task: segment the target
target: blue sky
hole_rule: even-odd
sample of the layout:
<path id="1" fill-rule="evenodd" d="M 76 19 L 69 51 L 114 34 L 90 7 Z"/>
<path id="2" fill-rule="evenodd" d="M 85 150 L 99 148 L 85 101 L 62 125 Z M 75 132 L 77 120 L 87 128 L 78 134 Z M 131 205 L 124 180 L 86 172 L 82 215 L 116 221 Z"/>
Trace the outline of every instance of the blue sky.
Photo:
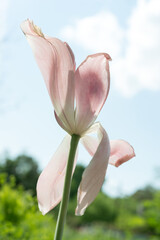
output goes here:
<path id="1" fill-rule="evenodd" d="M 0 5 L 0 89 L 0 152 L 2 156 L 6 150 L 12 156 L 22 153 L 30 154 L 36 158 L 41 167 L 45 166 L 65 135 L 64 131 L 59 127 L 54 118 L 53 109 L 42 77 L 29 46 L 20 29 L 20 23 L 29 17 L 39 26 L 45 34 L 56 37 L 68 42 L 75 54 L 77 66 L 90 54 L 102 51 L 109 53 L 113 59 L 110 65 L 111 73 L 111 88 L 107 101 L 98 118 L 108 133 L 110 139 L 125 139 L 133 145 L 136 153 L 136 157 L 118 168 L 109 165 L 103 189 L 111 195 L 128 194 L 148 184 L 160 185 L 155 173 L 160 165 L 159 153 L 160 147 L 160 113 L 159 109 L 160 97 L 160 26 L 160 0 L 117 0 L 113 1 L 109 0 L 67 1 L 53 0 L 44 1 L 40 0 L 35 1 L 9 0 L 1 0 Z M 81 146 L 78 162 L 87 165 L 91 158 Z"/>

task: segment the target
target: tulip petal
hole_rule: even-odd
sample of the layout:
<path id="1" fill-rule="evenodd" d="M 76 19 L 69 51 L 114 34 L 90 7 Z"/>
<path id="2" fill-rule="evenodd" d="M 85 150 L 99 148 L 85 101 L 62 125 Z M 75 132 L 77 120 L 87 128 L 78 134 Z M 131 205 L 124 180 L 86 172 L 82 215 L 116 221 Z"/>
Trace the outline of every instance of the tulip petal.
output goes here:
<path id="1" fill-rule="evenodd" d="M 95 198 L 100 190 L 102 185 L 104 181 L 105 176 L 108 164 L 109 157 L 110 153 L 110 149 L 108 136 L 104 129 L 103 128 L 99 123 L 95 123 L 89 130 L 89 132 L 86 132 L 86 134 L 93 130 L 95 131 L 96 130 L 99 140 L 99 145 L 90 163 L 86 169 L 85 170 L 82 176 L 82 180 L 79 187 L 78 192 L 77 202 L 76 215 L 83 215 L 85 211 L 88 206 Z"/>
<path id="2" fill-rule="evenodd" d="M 120 165 L 134 157 L 135 155 L 133 147 L 127 142 L 123 140 L 111 140 L 110 143 L 110 153 L 109 164 L 119 167 Z M 89 136 L 85 135 L 81 140 L 82 143 L 90 154 L 92 156 L 94 155 L 99 144 L 99 140 L 98 139 L 93 137 L 94 136 Z"/>
<path id="3" fill-rule="evenodd" d="M 88 56 L 86 60 L 79 66 L 75 73 L 75 85 L 76 107 L 76 113 L 75 117 L 77 134 L 81 134 L 84 131 L 94 122 L 104 103 L 107 97 L 109 91 L 110 83 L 109 65 L 108 61 L 111 59 L 109 55 L 104 53 L 99 53 L 101 54 L 96 54 Z"/>
<path id="4" fill-rule="evenodd" d="M 92 136 L 84 135 L 85 136 L 81 138 L 81 141 L 84 146 L 91 156 L 94 156 L 95 153 L 99 144 L 99 139 Z"/>
<path id="5" fill-rule="evenodd" d="M 74 76 L 75 62 L 73 53 L 69 46 L 58 39 L 44 36 L 40 29 L 36 26 L 29 20 L 25 20 L 21 25 L 22 30 L 26 36 L 29 43 L 30 44 L 37 62 L 44 78 L 48 91 L 54 107 L 57 115 L 63 122 L 66 128 L 70 129 L 70 133 L 73 132 L 74 126 Z"/>
<path id="6" fill-rule="evenodd" d="M 73 63 L 74 67 L 74 71 L 76 68 L 76 64 L 74 54 L 72 50 L 68 44 L 69 43 L 64 42 L 64 43 L 68 49 L 70 53 Z"/>
<path id="7" fill-rule="evenodd" d="M 70 129 L 65 125 L 65 122 L 64 124 L 62 118 L 60 119 L 57 115 L 55 111 L 54 110 L 54 114 L 57 122 L 61 128 L 62 128 L 69 133 L 70 133 Z"/>
<path id="8" fill-rule="evenodd" d="M 53 156 L 48 164 L 41 174 L 38 180 L 37 185 L 37 195 L 39 206 L 39 208 L 43 215 L 45 214 L 53 208 L 61 201 L 63 190 L 65 175 L 67 162 L 69 153 L 71 136 L 67 135 L 64 139 L 54 155 Z M 74 170 L 75 168 L 76 161 L 77 157 L 77 153 L 76 155 L 74 165 Z"/>
<path id="9" fill-rule="evenodd" d="M 117 167 L 124 163 L 125 162 L 129 160 L 135 156 L 135 153 L 133 147 L 127 142 L 123 140 L 111 140 L 110 144 L 111 148 L 110 159 L 109 158 L 109 163 Z"/>

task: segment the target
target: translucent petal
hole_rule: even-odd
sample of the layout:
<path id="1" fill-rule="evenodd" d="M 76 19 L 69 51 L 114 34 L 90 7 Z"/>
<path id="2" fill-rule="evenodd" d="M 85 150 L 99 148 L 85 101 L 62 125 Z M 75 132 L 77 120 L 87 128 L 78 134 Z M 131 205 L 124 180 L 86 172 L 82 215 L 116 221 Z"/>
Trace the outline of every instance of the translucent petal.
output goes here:
<path id="1" fill-rule="evenodd" d="M 109 91 L 110 83 L 109 65 L 108 61 L 111 59 L 109 55 L 104 53 L 99 53 L 101 54 L 96 54 L 88 56 L 86 60 L 80 65 L 76 71 L 75 76 L 75 85 L 76 107 L 76 112 L 75 117 L 77 134 L 81 134 L 83 132 L 94 122 L 104 103 L 107 97 Z"/>
<path id="2" fill-rule="evenodd" d="M 77 206 L 76 211 L 76 215 L 83 215 L 86 209 L 95 198 L 100 190 L 104 181 L 105 176 L 108 164 L 109 157 L 110 153 L 110 148 L 108 136 L 104 129 L 103 128 L 100 124 L 97 123 L 93 125 L 89 131 L 96 130 L 97 133 L 99 138 L 99 144 L 97 149 L 90 163 L 86 169 L 85 170 L 82 176 L 82 180 L 78 189 Z"/>
<path id="3" fill-rule="evenodd" d="M 40 211 L 41 209 L 42 214 L 45 214 L 53 208 L 61 201 L 63 190 L 65 175 L 66 167 L 69 153 L 71 136 L 67 135 L 64 139 L 54 155 L 53 156 L 48 164 L 41 174 L 38 180 L 37 187 L 37 195 Z M 77 155 L 76 154 L 74 165 L 74 169 L 76 163 Z"/>

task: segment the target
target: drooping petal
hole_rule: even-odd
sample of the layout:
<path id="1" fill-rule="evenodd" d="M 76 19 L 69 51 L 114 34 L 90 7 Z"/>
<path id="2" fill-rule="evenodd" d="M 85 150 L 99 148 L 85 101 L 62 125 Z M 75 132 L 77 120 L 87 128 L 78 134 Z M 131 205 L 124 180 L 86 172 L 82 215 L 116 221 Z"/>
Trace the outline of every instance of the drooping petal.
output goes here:
<path id="1" fill-rule="evenodd" d="M 99 144 L 99 140 L 100 142 L 99 138 L 96 138 L 92 136 L 84 135 L 81 139 L 81 141 L 84 146 L 91 156 L 94 156 L 95 153 Z"/>
<path id="2" fill-rule="evenodd" d="M 58 116 L 63 122 L 66 128 L 70 129 L 70 132 L 73 132 L 74 126 L 74 88 L 75 90 L 74 83 L 74 76 L 75 62 L 73 53 L 69 46 L 65 43 L 58 39 L 44 36 L 40 29 L 36 26 L 29 20 L 25 20 L 21 25 L 22 30 L 26 36 L 29 43 L 30 44 L 37 62 L 44 78 L 49 94 L 56 112 Z"/>
<path id="3" fill-rule="evenodd" d="M 75 76 L 75 84 L 76 106 L 76 113 L 75 117 L 76 125 L 76 130 L 79 135 L 84 131 L 94 122 L 104 103 L 107 97 L 109 91 L 110 83 L 109 65 L 108 61 L 111 59 L 109 55 L 104 53 L 99 53 L 101 54 L 96 54 L 88 56 L 86 60 L 80 65 L 76 71 Z"/>
<path id="4" fill-rule="evenodd" d="M 127 142 L 123 140 L 111 140 L 110 144 L 111 148 L 110 159 L 109 158 L 109 163 L 117 167 L 124 163 L 125 162 L 129 160 L 135 156 L 135 153 L 133 147 Z"/>
<path id="5" fill-rule="evenodd" d="M 111 140 L 110 143 L 110 151 L 109 164 L 113 165 L 117 167 L 118 167 L 125 162 L 129 160 L 135 156 L 135 153 L 133 147 L 127 142 L 123 140 Z M 89 136 L 85 135 L 81 140 L 81 141 L 87 150 L 90 154 L 92 156 L 94 155 L 99 144 L 99 139 L 96 138 L 92 136 Z"/>
<path id="6" fill-rule="evenodd" d="M 38 180 L 37 185 L 37 196 L 40 210 L 44 216 L 44 214 L 45 214 L 53 208 L 61 201 L 63 190 L 65 175 L 66 168 L 68 157 L 70 146 L 70 142 L 71 138 L 68 134 L 64 139 L 54 155 L 53 156 L 48 164 L 41 174 Z M 76 162 L 77 154 L 75 158 L 75 164 Z M 75 169 L 75 165 L 74 163 L 74 167 Z"/>
<path id="7" fill-rule="evenodd" d="M 99 139 L 99 145 L 90 163 L 86 169 L 85 170 L 82 176 L 82 180 L 79 187 L 78 192 L 77 202 L 76 215 L 83 215 L 86 209 L 89 205 L 95 198 L 100 190 L 102 185 L 104 181 L 105 176 L 108 164 L 109 157 L 110 153 L 110 148 L 108 136 L 104 129 L 103 128 L 99 123 L 96 123 L 88 130 L 91 131 L 96 129 Z"/>

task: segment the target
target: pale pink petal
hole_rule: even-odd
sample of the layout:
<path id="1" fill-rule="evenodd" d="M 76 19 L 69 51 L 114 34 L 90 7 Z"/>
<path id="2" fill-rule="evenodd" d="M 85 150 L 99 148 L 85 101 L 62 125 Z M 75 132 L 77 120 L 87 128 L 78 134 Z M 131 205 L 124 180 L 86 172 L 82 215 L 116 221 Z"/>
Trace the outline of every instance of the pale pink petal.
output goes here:
<path id="1" fill-rule="evenodd" d="M 95 153 L 99 144 L 100 139 L 99 141 L 99 139 L 92 136 L 85 135 L 81 138 L 80 142 L 81 141 L 84 146 L 91 156 L 93 156 Z"/>
<path id="2" fill-rule="evenodd" d="M 54 110 L 55 117 L 57 122 L 60 126 L 62 128 L 69 133 L 70 133 L 70 129 L 65 125 L 65 122 L 64 124 L 62 118 L 60 119 L 57 115 L 55 111 Z"/>
<path id="3" fill-rule="evenodd" d="M 72 50 L 68 44 L 69 43 L 64 42 L 64 43 L 68 49 L 72 58 L 73 63 L 74 67 L 74 71 L 76 68 L 76 64 L 74 54 Z"/>
<path id="4" fill-rule="evenodd" d="M 29 20 L 25 20 L 21 25 L 22 30 L 26 36 L 29 43 L 30 44 L 37 62 L 44 78 L 49 94 L 56 112 L 58 116 L 63 122 L 66 128 L 70 129 L 70 132 L 73 132 L 74 126 L 74 73 L 75 65 L 74 56 L 69 46 L 58 39 L 44 36 L 40 29 L 36 26 Z"/>
<path id="5" fill-rule="evenodd" d="M 133 147 L 127 142 L 123 140 L 111 140 L 110 143 L 110 149 L 111 149 L 110 153 L 109 164 L 113 165 L 117 167 L 134 157 L 135 155 Z M 94 136 L 88 136 L 86 135 L 82 137 L 81 141 L 82 143 L 90 154 L 92 156 L 94 155 L 96 151 L 99 144 L 99 139 L 92 137 Z"/>
<path id="6" fill-rule="evenodd" d="M 99 145 L 90 163 L 86 169 L 85 170 L 82 176 L 82 180 L 79 187 L 78 192 L 76 215 L 83 215 L 86 209 L 95 198 L 100 190 L 104 181 L 105 176 L 108 164 L 109 157 L 110 153 L 110 148 L 108 136 L 104 129 L 103 128 L 100 124 L 96 123 L 91 128 L 95 130 L 95 126 L 96 126 L 96 130 L 99 138 Z"/>
<path id="7" fill-rule="evenodd" d="M 75 117 L 77 134 L 83 133 L 95 120 L 105 101 L 109 92 L 110 82 L 109 65 L 108 61 L 111 59 L 109 55 L 104 53 L 99 53 L 101 54 L 96 54 L 88 56 L 86 60 L 80 65 L 76 71 L 75 76 L 75 82 L 76 108 L 76 113 Z"/>
<path id="8" fill-rule="evenodd" d="M 135 153 L 133 147 L 127 142 L 123 140 L 111 140 L 110 144 L 111 150 L 110 156 L 109 163 L 117 167 L 124 163 L 125 162 L 129 160 L 135 156 Z"/>
<path id="9" fill-rule="evenodd" d="M 48 164 L 41 174 L 38 180 L 37 187 L 37 195 L 39 207 L 43 215 L 45 214 L 53 208 L 61 201 L 63 190 L 65 175 L 66 167 L 69 153 L 71 136 L 67 135 L 64 139 L 54 155 L 53 156 Z M 75 167 L 77 156 L 77 154 L 76 154 L 74 166 L 75 169 Z"/>

